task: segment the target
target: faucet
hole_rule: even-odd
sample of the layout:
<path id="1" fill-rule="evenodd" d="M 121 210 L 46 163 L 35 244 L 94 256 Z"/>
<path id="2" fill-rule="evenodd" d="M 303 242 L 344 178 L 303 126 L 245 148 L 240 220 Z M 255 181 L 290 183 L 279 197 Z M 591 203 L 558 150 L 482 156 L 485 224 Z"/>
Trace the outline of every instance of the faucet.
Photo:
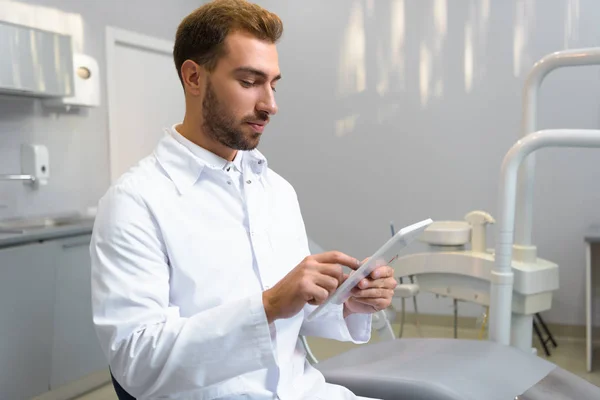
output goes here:
<path id="1" fill-rule="evenodd" d="M 33 186 L 36 182 L 36 177 L 32 175 L 21 175 L 13 174 L 15 175 L 8 174 L 6 175 L 0 175 L 0 181 L 20 181 L 29 182 Z"/>

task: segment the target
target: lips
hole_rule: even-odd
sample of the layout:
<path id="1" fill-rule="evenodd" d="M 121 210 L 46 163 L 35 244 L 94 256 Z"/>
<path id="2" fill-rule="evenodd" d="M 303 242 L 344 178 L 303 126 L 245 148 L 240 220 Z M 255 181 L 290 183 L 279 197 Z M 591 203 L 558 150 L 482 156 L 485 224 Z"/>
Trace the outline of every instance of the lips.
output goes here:
<path id="1" fill-rule="evenodd" d="M 263 132 L 266 125 L 266 123 L 261 121 L 262 122 L 248 122 L 248 123 L 252 128 L 254 130 L 261 133 Z"/>

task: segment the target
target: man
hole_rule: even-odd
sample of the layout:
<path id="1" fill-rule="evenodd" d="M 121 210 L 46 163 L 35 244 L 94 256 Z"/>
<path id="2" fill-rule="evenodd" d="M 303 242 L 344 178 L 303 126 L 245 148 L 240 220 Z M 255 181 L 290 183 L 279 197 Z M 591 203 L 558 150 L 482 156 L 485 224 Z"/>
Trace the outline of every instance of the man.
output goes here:
<path id="1" fill-rule="evenodd" d="M 304 225 L 293 186 L 267 167 L 267 161 L 256 148 L 269 119 L 276 114 L 275 87 L 280 77 L 276 44 L 283 30 L 279 17 L 257 6 L 241 0 L 219 0 L 200 7 L 181 22 L 176 37 L 173 57 L 185 92 L 186 110 L 183 122 L 172 127 L 150 155 L 121 177 L 100 200 L 91 246 L 94 325 L 114 376 L 127 392 L 139 399 L 355 399 L 354 395 L 343 387 L 327 384 L 322 375 L 307 362 L 299 335 L 311 335 L 364 344 L 370 338 L 371 314 L 388 306 L 396 284 L 391 267 L 382 267 L 360 283 L 349 300 L 309 322 L 304 318 L 346 279 L 341 265 L 356 269 L 358 260 L 336 251 L 310 256 Z"/>

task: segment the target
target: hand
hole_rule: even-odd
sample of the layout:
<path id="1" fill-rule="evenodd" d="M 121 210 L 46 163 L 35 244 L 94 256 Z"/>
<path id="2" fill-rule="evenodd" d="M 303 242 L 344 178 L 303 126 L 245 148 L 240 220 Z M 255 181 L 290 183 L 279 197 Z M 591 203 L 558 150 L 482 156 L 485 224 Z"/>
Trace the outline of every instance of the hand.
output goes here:
<path id="1" fill-rule="evenodd" d="M 289 318 L 295 315 L 308 303 L 312 305 L 318 305 L 322 303 L 334 292 L 344 279 L 342 264 L 356 270 L 359 265 L 358 260 L 340 252 L 334 251 L 308 256 L 272 288 L 263 293 L 263 302 L 269 324 L 279 318 Z"/>
<path id="2" fill-rule="evenodd" d="M 397 283 L 393 276 L 394 272 L 393 268 L 386 266 L 381 266 L 376 269 L 366 278 L 361 280 L 356 287 L 351 290 L 351 296 L 344 304 L 344 318 L 353 313 L 375 313 L 388 307 L 391 303 Z"/>

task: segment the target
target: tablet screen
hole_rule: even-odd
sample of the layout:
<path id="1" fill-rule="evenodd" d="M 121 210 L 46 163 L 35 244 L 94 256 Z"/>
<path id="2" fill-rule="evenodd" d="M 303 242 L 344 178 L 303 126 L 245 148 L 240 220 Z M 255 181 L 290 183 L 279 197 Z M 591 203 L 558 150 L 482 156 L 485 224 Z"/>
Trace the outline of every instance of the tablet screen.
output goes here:
<path id="1" fill-rule="evenodd" d="M 400 252 L 404 249 L 426 229 L 433 221 L 431 219 L 427 219 L 408 226 L 400 230 L 364 263 L 348 277 L 346 281 L 336 289 L 326 301 L 320 305 L 306 318 L 308 322 L 320 315 L 330 304 L 338 305 L 342 304 L 350 297 L 351 291 L 360 281 L 368 276 L 378 267 L 389 265 L 399 257 Z"/>

